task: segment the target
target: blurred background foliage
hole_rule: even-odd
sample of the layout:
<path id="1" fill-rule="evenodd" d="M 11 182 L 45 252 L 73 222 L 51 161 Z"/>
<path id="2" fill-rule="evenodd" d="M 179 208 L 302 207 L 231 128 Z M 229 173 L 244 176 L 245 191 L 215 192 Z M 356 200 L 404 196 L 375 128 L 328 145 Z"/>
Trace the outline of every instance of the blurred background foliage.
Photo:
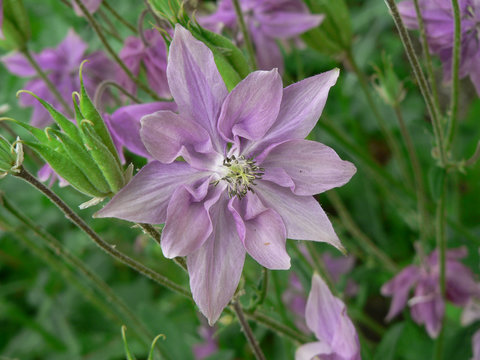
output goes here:
<path id="1" fill-rule="evenodd" d="M 341 69 L 340 77 L 330 94 L 323 115 L 310 137 L 334 148 L 342 158 L 355 162 L 358 172 L 346 186 L 318 197 L 348 251 L 356 257 L 356 266 L 348 276 L 359 285 L 358 295 L 348 300 L 348 307 L 360 333 L 363 359 L 399 360 L 428 359 L 433 351 L 433 343 L 422 328 L 412 322 L 408 310 L 390 324 L 383 322 L 390 301 L 380 295 L 379 288 L 394 275 L 381 266 L 358 238 L 363 236 L 369 239 L 392 258 L 399 269 L 415 260 L 414 243 L 419 240 L 414 191 L 404 180 L 399 164 L 393 159 L 350 62 L 343 56 L 332 57 L 309 48 L 302 48 L 286 53 L 286 84 L 337 67 Z M 120 329 L 125 322 L 118 318 L 108 301 L 95 293 L 104 307 L 94 306 L 75 283 L 87 284 L 75 268 L 60 269 L 40 256 L 47 250 L 35 235 L 0 207 L 0 359 L 125 359 Z M 203 322 L 193 303 L 160 287 L 107 256 L 76 228 L 45 198 L 27 184 L 11 176 L 1 180 L 0 189 L 5 197 L 51 234 L 106 282 L 153 334 L 165 334 L 158 344 L 172 359 L 193 359 L 192 345 L 203 341 L 198 331 Z M 373 80 L 374 66 L 382 65 L 382 53 L 390 56 L 395 73 L 405 83 L 406 95 L 401 108 L 418 153 L 430 198 L 435 194 L 435 163 L 431 155 L 433 135 L 418 89 L 411 79 L 409 66 L 385 4 L 376 0 L 347 0 L 352 26 L 354 59 L 369 81 Z M 466 245 L 470 254 L 464 262 L 478 274 L 480 231 L 479 185 L 480 167 L 475 165 L 464 174 L 456 174 L 449 186 L 451 190 L 448 202 L 448 248 Z M 109 243 L 187 288 L 189 278 L 163 256 L 159 246 L 131 224 L 115 219 L 91 219 L 97 207 L 77 212 Z M 85 21 L 58 0 L 24 0 L 31 22 L 32 36 L 31 47 L 36 53 L 47 47 L 55 47 L 72 27 L 89 45 L 91 50 L 101 49 L 100 43 Z M 480 136 L 480 102 L 467 79 L 461 83 L 460 127 L 454 147 L 455 158 L 469 158 Z M 208 359 L 248 359 L 252 356 L 234 318 L 226 312 L 216 327 L 220 350 Z M 470 340 L 475 327 L 461 327 L 459 322 L 460 310 L 449 304 L 447 315 L 445 359 L 469 359 L 471 355 Z M 289 272 L 272 272 L 263 311 L 294 327 L 294 319 L 282 302 L 282 294 L 288 287 Z M 11 75 L 0 66 L 0 104 L 9 104 L 11 108 L 7 115 L 26 121 L 31 109 L 19 108 L 15 94 L 26 81 Z M 276 336 L 262 327 L 252 324 L 268 359 L 292 359 L 296 346 L 288 340 Z M 308 292 L 311 272 L 298 256 L 297 241 L 288 241 L 288 250 L 293 259 L 292 268 Z M 244 271 L 246 294 L 243 298 L 247 304 L 259 282 L 262 269 L 249 258 Z M 373 99 L 388 127 L 400 142 L 401 138 L 394 111 L 369 87 Z M 134 24 L 143 7 L 142 1 L 109 1 L 117 11 Z M 54 189 L 73 209 L 88 199 L 75 191 L 55 185 Z M 127 322 L 130 349 L 139 359 L 147 357 L 149 345 L 138 340 Z M 338 200 L 343 203 L 357 232 L 338 210 Z M 127 29 L 111 18 L 121 38 L 130 35 Z M 27 156 L 25 166 L 34 173 L 40 166 Z M 119 52 L 123 44 L 109 36 L 111 45 Z M 314 244 L 319 252 L 335 252 L 326 246 Z M 441 65 L 436 62 L 436 76 L 441 80 Z M 432 233 L 428 238 L 431 251 L 435 245 Z M 344 289 L 346 278 L 342 278 L 338 286 L 340 291 Z M 25 139 L 30 136 L 15 128 Z M 441 98 L 446 99 L 449 94 L 440 92 Z M 403 157 L 407 158 L 406 150 L 402 148 Z"/>

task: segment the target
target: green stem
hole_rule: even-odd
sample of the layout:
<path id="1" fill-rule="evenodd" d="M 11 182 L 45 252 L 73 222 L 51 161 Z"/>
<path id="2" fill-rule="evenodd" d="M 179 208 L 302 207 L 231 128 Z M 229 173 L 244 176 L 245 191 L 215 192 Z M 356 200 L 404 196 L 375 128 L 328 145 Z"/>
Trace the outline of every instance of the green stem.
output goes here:
<path id="1" fill-rule="evenodd" d="M 239 302 L 235 301 L 232 306 L 241 326 L 241 327 L 254 354 L 257 360 L 266 360 L 266 359 L 248 323 L 243 312 L 243 310 Z"/>
<path id="2" fill-rule="evenodd" d="M 403 174 L 409 183 L 410 180 L 407 169 L 408 169 L 403 157 L 400 145 L 395 137 L 388 127 L 384 119 L 380 113 L 371 95 L 366 77 L 359 67 L 355 59 L 351 50 L 348 50 L 346 54 L 347 59 L 358 79 L 362 90 L 365 96 L 373 114 L 379 125 L 381 131 L 386 140 L 388 145 L 392 152 L 394 157 L 397 161 Z"/>
<path id="3" fill-rule="evenodd" d="M 424 74 L 420 66 L 419 61 L 414 50 L 410 37 L 399 13 L 395 0 L 385 0 L 389 9 L 398 31 L 416 80 L 420 88 L 421 92 L 426 104 L 429 115 L 432 121 L 440 162 L 440 167 L 445 167 L 447 164 L 447 156 L 445 146 L 444 133 L 439 111 L 433 100 Z"/>
<path id="4" fill-rule="evenodd" d="M 55 86 L 50 80 L 45 72 L 41 68 L 28 49 L 24 49 L 22 52 L 27 59 L 30 64 L 35 70 L 53 95 L 59 102 L 62 106 L 64 111 L 69 117 L 74 117 L 70 106 L 62 96 Z"/>
<path id="5" fill-rule="evenodd" d="M 454 17 L 454 45 L 452 53 L 452 77 L 451 100 L 451 111 L 448 124 L 447 137 L 447 150 L 451 145 L 455 135 L 457 125 L 458 111 L 459 87 L 459 72 L 460 58 L 461 36 L 461 25 L 460 12 L 458 0 L 451 0 Z"/>
<path id="6" fill-rule="evenodd" d="M 47 197 L 59 208 L 72 223 L 78 227 L 94 241 L 97 246 L 116 259 L 143 275 L 173 291 L 188 298 L 191 297 L 190 293 L 185 289 L 164 276 L 145 266 L 124 254 L 99 237 L 97 233 L 86 224 L 84 220 L 80 218 L 77 214 L 70 209 L 66 203 L 62 200 L 52 191 L 38 180 L 22 167 L 19 173 L 14 175 L 21 178 L 33 186 Z"/>
<path id="7" fill-rule="evenodd" d="M 331 190 L 325 194 L 334 207 L 342 221 L 347 229 L 356 239 L 364 247 L 370 250 L 370 252 L 389 272 L 396 273 L 398 270 L 397 265 L 391 260 L 389 256 L 380 249 L 376 245 L 357 225 L 350 214 L 335 190 Z"/>
<path id="8" fill-rule="evenodd" d="M 137 29 L 119 14 L 106 0 L 103 0 L 102 3 L 103 6 L 120 22 L 126 27 L 131 30 L 134 34 L 137 34 Z"/>
<path id="9" fill-rule="evenodd" d="M 244 19 L 242 10 L 240 5 L 239 0 L 233 0 L 233 2 L 237 18 L 245 43 L 249 56 L 250 64 L 253 70 L 257 70 L 257 65 L 254 48 L 252 43 L 251 38 Z"/>
<path id="10" fill-rule="evenodd" d="M 117 89 L 122 93 L 128 97 L 137 104 L 143 103 L 142 102 L 142 101 L 129 92 L 123 87 L 119 84 L 114 81 L 110 80 L 103 80 L 98 86 L 95 92 L 94 99 L 93 101 L 96 108 L 100 110 L 101 110 L 101 100 L 104 93 L 109 86 L 115 87 Z"/>
<path id="11" fill-rule="evenodd" d="M 129 78 L 140 88 L 148 94 L 157 101 L 162 101 L 162 99 L 151 89 L 147 86 L 134 75 L 120 58 L 117 54 L 109 44 L 99 25 L 95 19 L 82 2 L 81 0 L 74 0 L 76 4 L 77 4 L 97 35 L 107 51 L 122 69 Z"/>
<path id="12" fill-rule="evenodd" d="M 115 27 L 103 10 L 99 9 L 98 13 L 105 23 L 106 23 L 106 28 L 104 25 L 103 28 L 104 30 L 115 39 L 121 43 L 123 43 L 123 40 L 119 35 Z"/>

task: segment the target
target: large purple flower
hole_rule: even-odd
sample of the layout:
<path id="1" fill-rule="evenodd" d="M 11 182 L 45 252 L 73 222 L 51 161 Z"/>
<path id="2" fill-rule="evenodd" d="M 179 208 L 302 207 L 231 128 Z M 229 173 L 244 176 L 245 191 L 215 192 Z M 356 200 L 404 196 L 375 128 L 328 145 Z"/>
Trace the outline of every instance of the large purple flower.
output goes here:
<path id="1" fill-rule="evenodd" d="M 452 74 L 452 55 L 454 40 L 454 18 L 451 0 L 420 0 L 419 3 L 422 15 L 425 25 L 426 33 L 430 48 L 432 52 L 439 56 L 443 64 L 444 77 L 445 81 L 450 81 Z M 476 89 L 478 94 L 480 94 L 480 34 L 478 24 L 480 20 L 480 3 L 475 0 L 459 0 L 461 15 L 461 50 L 459 74 L 461 78 L 469 75 Z M 399 3 L 399 11 L 407 27 L 411 29 L 418 29 L 418 23 L 413 1 L 408 0 Z"/>
<path id="2" fill-rule="evenodd" d="M 441 295 L 439 284 L 439 274 L 438 251 L 433 251 L 421 266 L 411 265 L 404 269 L 396 276 L 382 287 L 381 291 L 384 296 L 393 296 L 392 302 L 386 319 L 390 320 L 402 311 L 406 304 L 409 297 L 410 289 L 415 286 L 414 297 L 409 300 L 413 320 L 419 324 L 424 324 L 429 335 L 433 338 L 437 337 L 441 328 L 442 317 L 444 312 L 445 304 Z M 471 298 L 480 296 L 480 285 L 475 280 L 472 271 L 458 261 L 468 255 L 465 247 L 447 251 L 446 268 L 446 298 L 456 305 L 465 306 Z"/>
<path id="3" fill-rule="evenodd" d="M 256 49 L 258 68 L 265 70 L 269 70 L 275 68 L 279 68 L 282 73 L 283 66 L 283 58 L 275 40 L 295 37 L 319 25 L 323 19 L 324 15 L 313 15 L 309 13 L 307 8 L 301 0 L 239 0 L 244 18 Z M 236 15 L 232 0 L 220 0 L 216 13 L 199 19 L 201 24 L 217 32 L 226 27 L 236 32 L 240 41 L 242 40 L 241 35 L 238 28 Z"/>
<path id="4" fill-rule="evenodd" d="M 15 53 L 2 57 L 1 61 L 5 64 L 9 71 L 16 75 L 33 79 L 28 82 L 24 88 L 31 91 L 64 113 L 73 108 L 71 97 L 72 92 L 80 89 L 78 72 L 80 64 L 85 58 L 90 61 L 84 69 L 84 81 L 87 91 L 92 95 L 100 82 L 107 79 L 114 79 L 116 72 L 116 67 L 102 52 L 95 52 L 86 56 L 87 44 L 71 29 L 65 38 L 56 49 L 49 48 L 34 56 L 42 70 L 48 73 L 48 77 L 58 91 L 70 105 L 69 109 L 65 109 L 51 92 L 43 80 L 38 77 L 35 70 L 22 53 Z M 20 104 L 25 107 L 32 106 L 33 110 L 31 124 L 38 127 L 44 127 L 52 122 L 51 116 L 35 98 L 27 94 L 20 94 Z"/>
<path id="5" fill-rule="evenodd" d="M 345 305 L 339 298 L 333 296 L 330 290 L 324 281 L 319 275 L 315 274 L 312 280 L 312 287 L 307 302 L 305 314 L 306 324 L 312 330 L 319 341 L 303 345 L 297 349 L 295 356 L 295 360 L 310 360 L 319 358 L 333 360 L 360 360 L 360 346 L 357 333 L 353 324 L 348 316 Z"/>
<path id="6" fill-rule="evenodd" d="M 156 160 L 145 166 L 96 216 L 103 217 L 116 217 L 136 222 L 157 224 L 164 223 L 161 246 L 165 257 L 186 256 L 192 292 L 194 299 L 211 324 L 217 320 L 222 310 L 229 302 L 238 284 L 247 252 L 260 264 L 271 269 L 289 269 L 290 259 L 285 249 L 286 238 L 301 239 L 327 242 L 341 249 L 341 244 L 327 216 L 312 195 L 347 183 L 356 170 L 350 162 L 342 161 L 332 149 L 320 143 L 303 140 L 315 125 L 323 109 L 330 88 L 336 81 L 339 70 L 333 70 L 307 79 L 283 89 L 278 70 L 253 72 L 242 81 L 229 94 L 216 66 L 212 52 L 181 26 L 177 25 L 169 53 L 167 72 L 168 83 L 179 110 L 179 114 L 168 111 L 160 111 L 142 118 L 141 136 L 147 150 Z M 186 161 L 176 161 L 180 156 Z"/>

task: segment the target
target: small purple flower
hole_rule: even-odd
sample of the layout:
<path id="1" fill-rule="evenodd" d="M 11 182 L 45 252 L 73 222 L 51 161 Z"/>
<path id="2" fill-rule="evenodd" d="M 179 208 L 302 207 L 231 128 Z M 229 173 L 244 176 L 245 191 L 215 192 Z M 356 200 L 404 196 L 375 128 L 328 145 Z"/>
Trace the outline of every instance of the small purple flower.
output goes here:
<path id="1" fill-rule="evenodd" d="M 283 58 L 275 40 L 282 39 L 286 39 L 295 37 L 319 25 L 323 21 L 324 15 L 313 15 L 309 13 L 307 8 L 301 0 L 239 0 L 245 21 L 256 49 L 258 68 L 264 70 L 270 70 L 274 68 L 279 68 L 281 73 L 283 69 Z M 236 32 L 240 41 L 242 40 L 238 27 L 236 14 L 232 0 L 220 0 L 216 13 L 199 19 L 200 23 L 204 26 L 217 32 L 221 31 L 224 26 Z"/>
<path id="2" fill-rule="evenodd" d="M 90 13 L 95 13 L 98 9 L 101 4 L 102 0 L 81 0 L 81 1 Z M 75 12 L 78 16 L 83 16 L 83 12 L 74 0 L 72 0 L 72 4 Z"/>
<path id="3" fill-rule="evenodd" d="M 357 333 L 353 324 L 348 316 L 345 305 L 339 298 L 334 297 L 327 285 L 319 275 L 315 274 L 312 279 L 312 286 L 306 305 L 305 317 L 307 325 L 319 341 L 305 344 L 298 348 L 295 355 L 295 360 L 311 360 L 318 357 L 322 359 L 337 360 L 360 360 L 360 346 Z"/>
<path id="4" fill-rule="evenodd" d="M 218 344 L 214 336 L 215 332 L 215 328 L 207 326 L 200 326 L 199 332 L 201 336 L 205 342 L 198 344 L 193 345 L 193 352 L 196 360 L 202 360 L 217 352 L 218 350 Z"/>
<path id="5" fill-rule="evenodd" d="M 134 75 L 138 76 L 142 64 L 145 66 L 146 74 L 150 87 L 162 97 L 170 97 L 170 92 L 168 86 L 166 73 L 167 55 L 165 43 L 163 38 L 159 32 L 155 29 L 149 29 L 144 32 L 144 38 L 147 43 L 145 45 L 142 39 L 132 36 L 128 37 L 125 42 L 124 46 L 120 53 L 120 57 Z M 120 76 L 119 81 L 130 93 L 136 93 L 136 85 L 124 72 L 120 72 Z"/>
<path id="6" fill-rule="evenodd" d="M 215 64 L 212 52 L 181 26 L 177 25 L 170 49 L 167 70 L 168 84 L 180 112 L 160 111 L 142 118 L 141 134 L 144 145 L 155 161 L 149 163 L 98 213 L 97 217 L 117 217 L 131 221 L 155 224 L 165 223 L 161 243 L 163 253 L 167 257 L 186 256 L 193 298 L 211 325 L 215 322 L 232 297 L 239 282 L 247 252 L 260 264 L 271 269 L 289 269 L 290 259 L 285 248 L 286 238 L 328 242 L 339 248 L 343 247 L 325 213 L 312 195 L 345 184 L 357 170 L 350 162 L 342 161 L 332 149 L 320 143 L 304 140 L 316 123 L 323 109 L 330 88 L 336 81 L 339 70 L 333 70 L 307 79 L 283 89 L 281 78 L 276 70 L 252 72 L 229 93 Z M 175 161 L 180 156 L 186 161 Z"/>
<path id="7" fill-rule="evenodd" d="M 113 79 L 116 73 L 116 67 L 102 52 L 95 52 L 87 56 L 85 54 L 88 45 L 71 29 L 65 38 L 56 49 L 49 48 L 34 56 L 40 67 L 47 73 L 50 80 L 55 86 L 58 91 L 73 108 L 71 97 L 72 92 L 79 90 L 80 86 L 78 72 L 80 64 L 84 59 L 88 59 L 89 63 L 84 69 L 84 81 L 87 91 L 92 95 L 100 82 L 107 79 Z M 31 91 L 64 113 L 68 113 L 69 109 L 64 109 L 57 99 L 50 91 L 44 81 L 38 77 L 36 72 L 22 53 L 14 53 L 0 58 L 10 72 L 21 77 L 34 78 L 25 85 L 24 89 Z M 20 94 L 20 104 L 25 107 L 32 106 L 33 112 L 31 122 L 33 126 L 44 127 L 52 122 L 51 116 L 35 98 L 27 94 Z"/>
<path id="8" fill-rule="evenodd" d="M 431 51 L 441 58 L 443 63 L 444 81 L 451 81 L 452 71 L 452 55 L 454 40 L 454 18 L 451 0 L 420 0 L 419 3 L 426 30 L 427 37 Z M 480 34 L 478 24 L 480 20 L 480 3 L 475 0 L 459 0 L 461 16 L 461 50 L 459 74 L 461 78 L 469 76 L 476 89 L 480 95 Z M 414 3 L 410 0 L 399 3 L 399 11 L 407 27 L 411 29 L 418 29 L 418 23 Z"/>
<path id="9" fill-rule="evenodd" d="M 444 312 L 445 305 L 440 292 L 439 281 L 438 251 L 436 250 L 429 255 L 424 264 L 420 265 L 410 265 L 404 269 L 396 276 L 382 287 L 381 291 L 384 296 L 393 296 L 392 302 L 386 320 L 389 321 L 402 311 L 407 303 L 411 287 L 415 287 L 414 297 L 408 301 L 413 319 L 416 323 L 425 325 L 428 334 L 433 338 L 437 337 L 441 328 L 442 317 Z M 460 306 L 466 305 L 471 298 L 480 296 L 480 285 L 476 283 L 472 271 L 458 261 L 468 255 L 465 247 L 447 251 L 446 268 L 446 298 L 453 303 Z"/>

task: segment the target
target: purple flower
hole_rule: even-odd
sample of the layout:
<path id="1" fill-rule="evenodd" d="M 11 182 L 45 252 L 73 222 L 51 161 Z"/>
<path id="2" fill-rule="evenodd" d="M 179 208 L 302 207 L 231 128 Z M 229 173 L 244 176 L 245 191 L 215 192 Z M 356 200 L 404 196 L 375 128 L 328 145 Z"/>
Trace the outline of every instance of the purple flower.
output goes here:
<path id="1" fill-rule="evenodd" d="M 145 66 L 146 74 L 150 87 L 157 92 L 160 97 L 170 97 L 170 92 L 168 86 L 166 74 L 167 56 L 166 48 L 162 35 L 155 29 L 149 29 L 144 32 L 144 38 L 148 44 L 144 44 L 141 39 L 133 36 L 128 37 L 125 42 L 124 46 L 120 53 L 120 57 L 134 75 L 138 76 L 142 64 Z M 124 72 L 120 72 L 120 76 L 119 81 L 130 93 L 136 93 L 136 85 Z"/>
<path id="2" fill-rule="evenodd" d="M 97 11 L 97 10 L 101 4 L 102 0 L 81 0 L 81 1 L 85 6 L 89 12 L 93 14 L 93 13 Z M 83 12 L 74 0 L 72 0 L 72 4 L 75 12 L 78 16 L 83 16 Z"/>
<path id="3" fill-rule="evenodd" d="M 408 301 L 411 308 L 411 316 L 416 323 L 425 325 L 428 334 L 434 339 L 438 336 L 441 326 L 445 305 L 440 292 L 439 281 L 438 251 L 436 250 L 429 255 L 424 264 L 419 266 L 411 265 L 404 269 L 396 276 L 382 287 L 381 291 L 384 296 L 393 296 L 392 302 L 386 320 L 389 321 L 399 313 L 406 306 L 411 287 L 415 287 L 414 297 Z M 476 283 L 472 271 L 458 261 L 468 255 L 465 247 L 447 251 L 446 268 L 446 299 L 457 305 L 464 306 L 472 297 L 480 295 L 480 285 Z"/>
<path id="4" fill-rule="evenodd" d="M 420 9 L 425 25 L 426 33 L 430 48 L 432 52 L 439 56 L 443 63 L 444 79 L 447 82 L 451 80 L 452 60 L 452 55 L 454 40 L 454 19 L 452 5 L 450 0 L 419 0 Z M 478 1 L 472 0 L 459 0 L 461 16 L 461 49 L 459 74 L 461 78 L 469 75 L 476 89 L 478 94 L 480 94 L 480 36 L 478 25 L 480 18 L 480 6 Z M 418 29 L 418 23 L 413 1 L 409 0 L 399 3 L 399 11 L 407 27 L 411 29 Z"/>
<path id="5" fill-rule="evenodd" d="M 283 58 L 276 42 L 277 39 L 286 39 L 295 37 L 319 25 L 323 21 L 324 15 L 313 15 L 308 13 L 308 9 L 301 0 L 239 0 L 245 21 L 256 49 L 258 68 L 265 70 L 269 70 L 275 68 L 279 68 L 282 73 L 283 67 Z M 242 40 L 241 35 L 238 28 L 236 15 L 232 0 L 220 0 L 216 13 L 200 19 L 200 23 L 204 26 L 218 32 L 224 27 L 226 27 L 236 32 L 240 41 Z"/>
<path id="6" fill-rule="evenodd" d="M 317 357 L 333 360 L 360 360 L 360 347 L 357 333 L 353 324 L 348 316 L 345 305 L 339 298 L 333 296 L 328 287 L 321 277 L 315 273 L 312 280 L 312 286 L 306 305 L 305 317 L 307 325 L 319 341 L 303 345 L 297 349 L 295 356 L 295 360 L 311 360 Z"/>
<path id="7" fill-rule="evenodd" d="M 330 88 L 336 81 L 339 70 L 333 70 L 307 79 L 283 89 L 281 78 L 276 70 L 252 72 L 229 93 L 215 64 L 212 52 L 181 26 L 177 24 L 169 53 L 167 72 L 169 86 L 180 113 L 160 111 L 142 118 L 141 136 L 147 150 L 156 161 L 147 164 L 96 216 L 103 217 L 116 217 L 136 222 L 157 224 L 164 223 L 161 244 L 165 257 L 186 256 L 193 298 L 211 325 L 216 321 L 234 293 L 240 278 L 246 252 L 260 264 L 271 269 L 288 269 L 291 262 L 285 248 L 286 238 L 301 239 L 327 242 L 339 248 L 343 247 L 325 213 L 312 195 L 346 183 L 357 170 L 350 162 L 342 161 L 332 149 L 320 143 L 303 140 L 315 125 L 323 109 Z M 186 161 L 175 161 L 180 156 Z"/>
<path id="8" fill-rule="evenodd" d="M 94 93 L 97 86 L 102 80 L 113 79 L 116 73 L 116 67 L 102 52 L 95 52 L 87 56 L 85 54 L 88 45 L 71 29 L 65 38 L 56 49 L 45 49 L 39 54 L 34 56 L 42 70 L 48 73 L 48 77 L 69 104 L 73 107 L 73 103 L 70 99 L 72 92 L 81 89 L 78 74 L 79 66 L 85 58 L 89 59 L 89 63 L 84 69 L 84 82 L 87 90 L 90 94 Z M 1 58 L 9 71 L 18 76 L 32 78 L 23 89 L 31 91 L 64 113 L 68 113 L 69 109 L 64 109 L 57 99 L 50 91 L 44 81 L 38 77 L 35 70 L 22 53 L 14 53 Z M 33 107 L 31 124 L 38 127 L 44 127 L 52 122 L 51 116 L 35 98 L 27 94 L 20 94 L 20 105 Z"/>
<path id="9" fill-rule="evenodd" d="M 193 349 L 194 356 L 196 360 L 202 360 L 217 352 L 218 350 L 218 344 L 214 336 L 215 332 L 215 327 L 201 326 L 199 330 L 200 335 L 206 342 L 199 344 L 194 344 Z"/>

